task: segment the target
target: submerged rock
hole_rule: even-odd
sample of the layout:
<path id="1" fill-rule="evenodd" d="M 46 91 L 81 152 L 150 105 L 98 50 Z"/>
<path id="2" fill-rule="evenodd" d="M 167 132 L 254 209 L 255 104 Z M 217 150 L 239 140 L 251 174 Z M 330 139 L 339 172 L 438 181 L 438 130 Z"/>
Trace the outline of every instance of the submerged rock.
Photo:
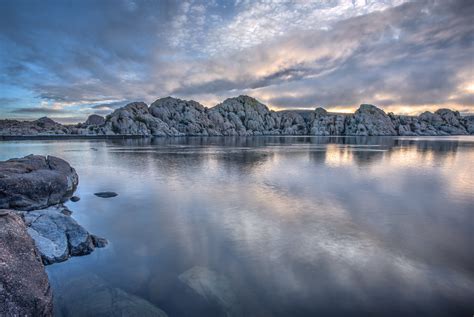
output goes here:
<path id="1" fill-rule="evenodd" d="M 69 199 L 73 202 L 78 202 L 80 199 L 81 198 L 77 196 L 73 196 Z"/>
<path id="2" fill-rule="evenodd" d="M 3 210 L 0 215 L 0 316 L 52 316 L 53 302 L 51 290 L 46 273 L 40 257 L 36 250 L 33 240 L 28 234 L 26 226 L 20 216 L 16 215 L 14 211 L 7 211 Z"/>
<path id="3" fill-rule="evenodd" d="M 94 193 L 94 195 L 95 195 L 102 198 L 109 198 L 116 197 L 118 194 L 114 192 L 97 192 L 99 193 Z"/>
<path id="4" fill-rule="evenodd" d="M 144 299 L 124 291 L 124 290 L 107 285 L 106 282 L 99 277 L 91 274 L 86 276 L 72 277 L 58 287 L 61 289 L 57 296 L 61 297 L 61 302 L 65 302 L 68 304 L 63 307 L 57 307 L 56 311 L 70 317 L 75 316 L 109 316 L 164 317 L 168 316 L 165 312 Z"/>
<path id="5" fill-rule="evenodd" d="M 107 244 L 105 239 L 97 237 L 92 235 L 75 221 L 72 217 L 63 212 L 64 206 L 60 205 L 56 205 L 45 209 L 26 212 L 23 214 L 25 223 L 28 227 L 28 232 L 35 242 L 37 248 L 41 255 L 44 264 L 50 264 L 64 261 L 73 256 L 79 256 L 91 253 L 95 247 L 103 247 Z"/>
<path id="6" fill-rule="evenodd" d="M 226 277 L 219 274 L 204 267 L 196 266 L 179 275 L 179 280 L 185 284 L 198 294 L 208 301 L 218 305 L 226 312 L 227 316 L 237 316 L 241 315 L 241 312 L 236 294 L 234 293 L 229 281 Z"/>
<path id="7" fill-rule="evenodd" d="M 64 202 L 71 197 L 78 183 L 78 176 L 75 170 L 65 161 L 59 158 L 52 156 L 29 155 L 22 158 L 17 158 L 0 162 L 0 208 L 7 208 L 21 210 L 31 210 L 43 208 L 56 204 Z"/>

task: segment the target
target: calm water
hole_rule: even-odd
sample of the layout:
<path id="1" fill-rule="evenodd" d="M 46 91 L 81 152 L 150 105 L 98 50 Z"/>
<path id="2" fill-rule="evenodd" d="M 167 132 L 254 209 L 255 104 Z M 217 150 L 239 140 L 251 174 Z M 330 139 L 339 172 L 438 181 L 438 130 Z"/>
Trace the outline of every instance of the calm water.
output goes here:
<path id="1" fill-rule="evenodd" d="M 471 316 L 474 312 L 474 137 L 426 138 L 348 138 L 260 137 L 256 138 L 187 138 L 143 140 L 86 140 L 0 142 L 0 160 L 32 153 L 56 155 L 69 161 L 81 176 L 77 194 L 82 200 L 67 203 L 75 219 L 91 232 L 107 238 L 111 244 L 105 249 L 99 249 L 89 256 L 75 258 L 47 269 L 53 285 L 57 315 L 79 315 L 107 300 L 110 289 L 133 298 L 137 307 L 143 304 L 136 297 L 144 299 L 172 316 L 230 315 L 259 316 L 338 315 L 342 316 L 391 314 Z M 96 191 L 115 191 L 120 195 L 110 199 L 94 197 Z M 182 274 L 186 272 L 201 272 L 188 285 Z"/>

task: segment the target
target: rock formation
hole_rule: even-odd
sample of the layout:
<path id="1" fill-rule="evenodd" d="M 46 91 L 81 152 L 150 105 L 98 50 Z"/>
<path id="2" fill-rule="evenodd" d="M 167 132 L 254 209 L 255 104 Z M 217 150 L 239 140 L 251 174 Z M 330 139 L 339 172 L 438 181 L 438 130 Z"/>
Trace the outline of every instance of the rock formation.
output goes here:
<path id="1" fill-rule="evenodd" d="M 40 257 L 36 250 L 33 240 L 28 234 L 25 224 L 19 215 L 10 210 L 0 210 L 0 304 L 0 316 L 52 316 L 53 310 L 53 299 L 47 275 Z"/>
<path id="2" fill-rule="evenodd" d="M 71 216 L 66 207 L 60 205 L 56 205 L 45 209 L 25 212 L 22 213 L 24 218 L 25 223 L 28 227 L 28 232 L 35 242 L 37 248 L 45 265 L 64 261 L 73 256 L 78 256 L 90 254 L 96 247 L 101 247 L 105 246 L 104 239 L 92 235 L 76 222 Z"/>
<path id="3" fill-rule="evenodd" d="M 105 118 L 101 116 L 94 114 L 92 115 L 90 115 L 83 125 L 88 126 L 100 126 L 104 124 L 105 124 Z"/>
<path id="4" fill-rule="evenodd" d="M 197 102 L 193 101 L 187 101 L 169 97 L 159 99 L 152 103 L 150 107 L 150 114 L 164 123 L 170 128 L 167 132 L 168 135 L 211 135 L 218 134 L 213 132 L 214 128 L 213 123 L 209 118 L 208 109 Z"/>
<path id="5" fill-rule="evenodd" d="M 24 121 L 10 120 L 8 119 L 4 120 L 0 120 L 0 135 L 17 136 L 25 135 L 29 136 L 36 135 L 64 135 L 71 134 L 72 130 L 68 127 L 52 120 L 46 117 L 44 117 L 34 121 Z"/>
<path id="6" fill-rule="evenodd" d="M 25 157 L 12 159 L 0 163 L 0 208 L 16 209 L 18 214 L 22 215 L 28 228 L 28 232 L 35 242 L 45 264 L 50 264 L 67 260 L 71 256 L 85 255 L 93 251 L 95 247 L 105 246 L 103 240 L 90 234 L 71 217 L 71 212 L 61 204 L 71 197 L 78 184 L 78 176 L 75 170 L 65 160 L 52 156 L 29 155 Z"/>
<path id="7" fill-rule="evenodd" d="M 76 172 L 68 163 L 61 159 L 53 156 L 48 156 L 30 155 L 23 158 L 17 158 L 6 161 L 0 162 L 0 208 L 23 210 L 29 210 L 45 208 L 52 205 L 64 202 L 71 197 L 78 183 L 78 176 Z"/>
<path id="8" fill-rule="evenodd" d="M 310 134 L 319 136 L 340 135 L 344 135 L 345 129 L 345 125 L 346 115 L 340 114 L 329 114 L 325 109 L 321 108 L 316 108 L 314 112 L 314 118 L 311 123 L 310 130 Z"/>
<path id="9" fill-rule="evenodd" d="M 456 111 L 441 109 L 434 113 L 426 112 L 418 116 L 408 116 L 389 114 L 372 105 L 364 104 L 353 114 L 330 113 L 320 107 L 312 111 L 289 110 L 274 112 L 255 99 L 248 96 L 240 96 L 234 98 L 230 98 L 212 108 L 207 108 L 195 101 L 188 101 L 169 97 L 158 99 L 149 106 L 142 102 L 134 102 L 116 110 L 105 118 L 95 115 L 90 116 L 86 122 L 73 126 L 63 126 L 47 118 L 28 123 L 9 120 L 0 121 L 0 135 L 56 135 L 60 134 L 77 135 L 127 135 L 150 136 L 246 136 L 269 135 L 315 135 L 322 136 L 337 135 L 346 136 L 435 135 L 455 135 L 474 134 L 474 116 L 463 117 Z"/>

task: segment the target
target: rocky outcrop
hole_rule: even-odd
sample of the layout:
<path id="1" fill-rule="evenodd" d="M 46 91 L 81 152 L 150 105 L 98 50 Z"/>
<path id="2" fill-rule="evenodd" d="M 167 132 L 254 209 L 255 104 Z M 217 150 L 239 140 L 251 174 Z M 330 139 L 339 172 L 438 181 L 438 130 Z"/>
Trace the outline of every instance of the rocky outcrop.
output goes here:
<path id="1" fill-rule="evenodd" d="M 279 134 L 281 119 L 279 115 L 273 111 L 271 111 L 264 105 L 259 102 L 255 99 L 247 96 L 238 96 L 240 97 L 226 99 L 223 103 L 219 104 L 210 110 L 210 119 L 214 123 L 216 132 L 222 135 L 238 135 L 242 136 L 251 135 L 260 135 Z"/>
<path id="2" fill-rule="evenodd" d="M 73 256 L 80 256 L 89 254 L 97 247 L 104 247 L 106 244 L 103 239 L 92 235 L 75 221 L 72 217 L 68 209 L 62 205 L 56 205 L 45 209 L 23 212 L 24 221 L 28 228 L 28 234 L 32 237 L 44 263 L 46 265 L 64 261 Z"/>
<path id="3" fill-rule="evenodd" d="M 396 131 L 390 118 L 384 111 L 372 105 L 363 104 L 355 113 L 347 118 L 345 124 L 345 135 L 366 136 L 384 136 L 397 135 Z"/>
<path id="4" fill-rule="evenodd" d="M 169 97 L 156 100 L 148 109 L 144 103 L 134 103 L 117 110 L 108 117 L 103 130 L 103 134 L 132 134 L 166 136 L 200 135 L 227 136 L 284 135 L 351 135 L 362 136 L 407 135 L 454 135 L 474 133 L 474 120 L 470 117 L 462 117 L 459 112 L 446 109 L 441 109 L 433 113 L 426 112 L 418 116 L 399 116 L 387 113 L 373 105 L 364 104 L 353 114 L 330 113 L 322 108 L 317 108 L 314 112 L 291 110 L 276 112 L 269 110 L 267 106 L 248 96 L 232 97 L 212 108 L 207 108 L 194 101 L 186 101 Z M 139 104 L 140 110 L 130 113 L 130 109 L 137 108 Z"/>
<path id="5" fill-rule="evenodd" d="M 474 134 L 474 117 L 462 117 L 459 112 L 446 109 L 440 109 L 434 113 L 426 112 L 418 116 L 405 116 L 386 113 L 374 105 L 364 104 L 353 114 L 330 113 L 320 107 L 313 111 L 289 110 L 275 112 L 249 95 L 230 98 L 212 108 L 207 108 L 195 101 L 188 101 L 169 97 L 158 99 L 149 106 L 142 102 L 134 102 L 116 110 L 105 118 L 95 115 L 90 116 L 86 122 L 73 126 L 62 126 L 47 118 L 43 118 L 34 122 L 22 123 L 17 121 L 7 120 L 0 121 L 0 135 L 54 135 L 61 134 L 84 135 L 127 135 L 150 136 L 247 136 L 270 135 L 308 135 L 329 136 L 333 135 L 350 136 L 431 135 L 453 135 Z M 11 128 L 18 125 L 24 128 Z"/>
<path id="6" fill-rule="evenodd" d="M 52 205 L 64 202 L 71 197 L 78 183 L 78 176 L 75 170 L 65 161 L 59 158 L 52 156 L 29 155 L 25 157 L 12 159 L 0 162 L 0 208 L 23 210 L 29 210 L 45 208 Z"/>
<path id="7" fill-rule="evenodd" d="M 141 135 L 147 136 L 152 135 L 163 136 L 176 134 L 176 130 L 171 130 L 164 122 L 150 114 L 148 106 L 142 102 L 135 102 L 127 105 L 114 111 L 111 115 L 107 116 L 105 124 L 102 131 L 105 134 Z"/>
<path id="8" fill-rule="evenodd" d="M 0 162 L 0 208 L 10 208 L 15 210 L 0 209 L 0 316 L 52 316 L 52 298 L 50 286 L 43 265 L 64 261 L 70 257 L 89 254 L 97 247 L 104 247 L 108 242 L 104 239 L 90 234 L 71 217 L 72 212 L 60 203 L 65 201 L 71 197 L 78 184 L 77 172 L 64 160 L 51 156 L 30 155 L 25 157 Z"/>
<path id="9" fill-rule="evenodd" d="M 87 126 L 100 126 L 105 124 L 105 118 L 99 115 L 93 114 L 94 115 L 90 115 L 83 125 Z"/>
<path id="10" fill-rule="evenodd" d="M 52 135 L 64 135 L 71 134 L 72 130 L 68 127 L 54 121 L 46 117 L 44 117 L 34 121 L 30 121 L 4 120 L 0 120 L 0 135 L 11 136 L 20 136 L 43 135 L 47 136 Z"/>
<path id="11" fill-rule="evenodd" d="M 193 101 L 187 101 L 174 98 L 168 97 L 156 100 L 150 107 L 150 113 L 156 118 L 167 124 L 168 127 L 172 127 L 177 131 L 173 131 L 173 135 L 220 135 L 215 129 L 214 123 L 209 117 L 208 109 L 197 102 Z"/>
<path id="12" fill-rule="evenodd" d="M 464 120 L 464 125 L 466 128 L 466 132 L 469 134 L 474 134 L 474 116 L 465 116 L 463 122 Z"/>
<path id="13" fill-rule="evenodd" d="M 21 217 L 10 210 L 0 210 L 0 316 L 52 316 L 53 304 L 52 294 L 47 275 L 45 271 L 39 255 L 37 252 L 32 238 L 28 235 L 26 226 Z"/>
<path id="14" fill-rule="evenodd" d="M 66 260 L 71 256 L 90 254 L 96 246 L 104 246 L 103 240 L 90 234 L 71 217 L 71 212 L 61 204 L 71 197 L 78 184 L 78 176 L 75 170 L 65 160 L 52 156 L 29 155 L 25 157 L 12 159 L 0 163 L 0 208 L 16 209 L 18 213 L 22 215 L 28 228 L 28 232 L 34 240 L 37 247 L 45 264 L 49 264 Z"/>
<path id="15" fill-rule="evenodd" d="M 320 136 L 340 135 L 344 135 L 345 129 L 345 122 L 347 115 L 341 114 L 329 114 L 325 109 L 318 107 L 320 108 L 315 109 L 313 119 L 311 123 L 310 130 L 310 134 Z"/>

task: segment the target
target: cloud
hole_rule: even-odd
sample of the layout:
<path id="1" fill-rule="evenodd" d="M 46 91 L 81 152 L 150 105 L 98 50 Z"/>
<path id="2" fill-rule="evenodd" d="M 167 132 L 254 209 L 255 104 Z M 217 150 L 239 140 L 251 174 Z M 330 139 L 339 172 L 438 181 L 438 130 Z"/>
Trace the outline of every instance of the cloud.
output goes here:
<path id="1" fill-rule="evenodd" d="M 0 106 L 9 106 L 14 104 L 20 100 L 17 98 L 4 97 L 0 97 Z"/>
<path id="2" fill-rule="evenodd" d="M 131 102 L 132 101 L 125 100 L 121 100 L 123 101 L 118 101 L 107 103 L 103 103 L 95 105 L 90 108 L 98 110 L 110 109 L 114 109 L 122 107 Z"/>
<path id="3" fill-rule="evenodd" d="M 450 97 L 466 79 L 458 76 L 466 68 L 470 69 L 472 79 L 473 55 L 473 25 L 469 21 L 473 7 L 453 1 L 441 3 L 424 2 L 410 3 L 391 9 L 351 18 L 333 23 L 330 31 L 314 29 L 281 36 L 269 43 L 264 43 L 195 67 L 200 70 L 189 74 L 172 93 L 187 96 L 200 96 L 203 92 L 224 96 L 245 92 L 257 97 L 275 107 L 311 107 L 315 105 L 338 106 L 354 105 L 363 102 L 377 103 L 381 105 L 405 105 L 448 104 L 454 106 L 473 106 L 473 100 L 465 93 L 457 97 L 458 105 Z M 464 12 L 460 12 L 459 7 L 465 8 Z"/>
<path id="4" fill-rule="evenodd" d="M 40 107 L 45 101 L 48 106 L 84 112 L 113 110 L 123 100 L 142 100 L 149 103 L 160 97 L 171 95 L 186 99 L 194 99 L 210 106 L 230 96 L 248 94 L 258 98 L 275 108 L 312 107 L 319 105 L 336 108 L 354 106 L 364 101 L 388 107 L 418 107 L 426 105 L 450 106 L 465 109 L 474 109 L 472 93 L 463 88 L 472 83 L 474 63 L 474 26 L 471 21 L 474 11 L 472 2 L 459 0 L 409 2 L 401 0 L 387 1 L 268 2 L 243 1 L 232 4 L 218 2 L 130 1 L 105 2 L 85 1 L 66 4 L 54 1 L 26 3 L 5 0 L 0 5 L 0 43 L 4 49 L 0 52 L 0 83 L 29 91 Z M 9 107 L 21 108 L 23 100 L 21 94 L 4 98 L 19 98 L 9 102 Z"/>

